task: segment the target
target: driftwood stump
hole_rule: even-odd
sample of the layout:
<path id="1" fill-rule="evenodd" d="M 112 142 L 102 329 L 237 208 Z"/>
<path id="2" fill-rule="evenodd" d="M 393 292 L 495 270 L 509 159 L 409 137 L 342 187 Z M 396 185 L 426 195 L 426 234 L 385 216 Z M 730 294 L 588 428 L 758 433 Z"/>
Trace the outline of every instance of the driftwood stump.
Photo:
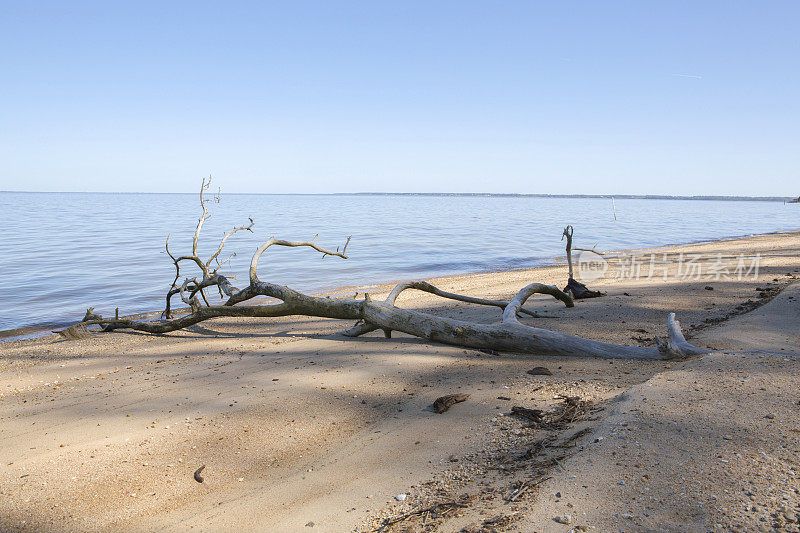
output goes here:
<path id="1" fill-rule="evenodd" d="M 573 248 L 572 243 L 574 229 L 572 225 L 567 225 L 562 234 L 562 241 L 566 236 L 566 255 L 568 263 L 568 283 L 562 291 L 571 295 L 573 299 L 584 299 L 604 296 L 604 292 L 589 290 L 584 284 L 574 279 L 572 255 L 572 250 L 579 250 L 594 253 L 601 256 L 603 254 L 595 250 L 596 246 L 591 249 L 579 248 Z"/>
<path id="2" fill-rule="evenodd" d="M 453 405 L 466 401 L 470 396 L 466 394 L 459 393 L 457 394 L 448 395 L 440 397 L 434 402 L 433 406 L 435 411 L 440 414 L 445 412 L 450 409 Z"/>

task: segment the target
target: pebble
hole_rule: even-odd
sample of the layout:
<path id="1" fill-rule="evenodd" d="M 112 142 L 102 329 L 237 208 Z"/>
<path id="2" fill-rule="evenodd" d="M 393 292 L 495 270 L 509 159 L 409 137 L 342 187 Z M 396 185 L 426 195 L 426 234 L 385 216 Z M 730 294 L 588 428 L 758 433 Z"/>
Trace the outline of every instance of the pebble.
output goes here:
<path id="1" fill-rule="evenodd" d="M 315 525 L 316 524 L 312 521 L 310 521 L 304 525 L 306 526 L 304 527 L 312 527 L 312 529 Z"/>
<path id="2" fill-rule="evenodd" d="M 399 494 L 395 496 L 395 500 L 400 501 L 402 501 L 406 500 L 407 496 L 406 494 Z"/>
<path id="3" fill-rule="evenodd" d="M 558 523 L 568 525 L 572 523 L 572 519 L 571 515 L 560 515 L 553 517 L 553 520 Z"/>
<path id="4" fill-rule="evenodd" d="M 775 414 L 770 413 L 765 416 L 766 419 L 773 419 L 775 418 Z"/>

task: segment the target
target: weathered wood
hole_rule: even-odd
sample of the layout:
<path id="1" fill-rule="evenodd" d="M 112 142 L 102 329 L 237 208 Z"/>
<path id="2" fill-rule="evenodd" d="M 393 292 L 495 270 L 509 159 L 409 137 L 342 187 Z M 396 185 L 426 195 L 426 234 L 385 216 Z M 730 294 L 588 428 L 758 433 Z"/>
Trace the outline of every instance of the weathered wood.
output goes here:
<path id="1" fill-rule="evenodd" d="M 604 292 L 589 290 L 586 285 L 574 279 L 572 255 L 572 250 L 578 250 L 591 252 L 601 256 L 603 254 L 595 250 L 596 246 L 590 249 L 580 248 L 573 248 L 572 243 L 574 230 L 573 226 L 569 225 L 564 228 L 562 235 L 562 241 L 566 236 L 566 255 L 568 263 L 568 282 L 563 291 L 568 294 L 574 299 L 584 299 L 604 296 Z"/>
<path id="2" fill-rule="evenodd" d="M 548 376 L 552 375 L 552 372 L 547 368 L 542 366 L 538 366 L 531 369 L 526 372 L 526 373 L 530 375 L 543 375 Z"/>
<path id="3" fill-rule="evenodd" d="M 586 285 L 570 277 L 567 284 L 563 290 L 566 293 L 571 295 L 575 300 L 592 298 L 604 296 L 602 292 L 589 289 Z"/>
<path id="4" fill-rule="evenodd" d="M 425 281 L 409 281 L 398 284 L 392 291 L 386 301 L 395 304 L 397 298 L 401 292 L 410 289 L 415 289 L 449 299 L 481 305 L 494 306 L 504 310 L 509 302 L 472 297 L 443 291 Z M 517 312 L 534 317 L 540 317 L 537 313 L 521 308 Z M 571 302 L 566 305 L 571 307 Z"/>
<path id="5" fill-rule="evenodd" d="M 454 405 L 465 401 L 469 398 L 469 394 L 457 393 L 459 394 L 455 394 L 443 396 L 436 399 L 433 405 L 434 410 L 438 413 L 441 414 L 447 411 Z"/>
<path id="6" fill-rule="evenodd" d="M 218 269 L 228 260 L 218 261 L 225 242 L 238 231 L 252 231 L 253 223 L 235 228 L 225 235 L 217 249 L 206 262 L 197 255 L 197 244 L 203 223 L 208 217 L 203 191 L 209 187 L 205 179 L 201 191 L 202 213 L 196 227 L 191 254 L 176 257 L 169 251 L 169 237 L 164 247 L 176 268 L 176 277 L 167 295 L 163 321 L 142 321 L 122 318 L 104 319 L 89 310 L 80 326 L 101 325 L 103 331 L 130 329 L 156 334 L 172 332 L 216 317 L 281 317 L 297 315 L 360 321 L 344 333 L 345 337 L 356 337 L 381 329 L 388 339 L 394 331 L 436 342 L 478 349 L 495 353 L 504 351 L 548 355 L 657 359 L 683 357 L 709 352 L 687 342 L 673 313 L 668 316 L 668 340 L 657 339 L 657 346 L 645 347 L 619 345 L 587 339 L 521 323 L 518 315 L 525 314 L 536 317 L 535 313 L 522 309 L 525 302 L 535 294 L 545 294 L 559 300 L 567 307 L 574 306 L 573 297 L 554 286 L 533 283 L 521 289 L 509 302 L 472 297 L 444 291 L 424 281 L 411 281 L 398 284 L 384 301 L 372 300 L 367 293 L 362 301 L 352 298 L 327 298 L 309 296 L 282 285 L 261 281 L 257 272 L 259 258 L 272 246 L 311 248 L 324 256 L 334 256 L 345 259 L 349 236 L 341 250 L 332 251 L 318 246 L 315 238 L 310 241 L 287 241 L 271 238 L 258 248 L 251 260 L 248 286 L 238 290 Z M 419 290 L 445 298 L 463 302 L 497 307 L 502 310 L 502 321 L 494 324 L 482 324 L 462 321 L 398 307 L 395 302 L 402 292 L 410 289 Z M 170 318 L 170 300 L 176 293 L 189 306 L 192 312 L 177 318 Z M 183 262 L 194 263 L 200 270 L 202 278 L 187 278 L 178 286 Z M 217 305 L 209 305 L 202 290 L 214 286 L 226 301 Z M 280 301 L 263 305 L 238 305 L 258 296 L 266 296 Z M 570 272 L 572 277 L 571 246 L 572 231 L 570 225 L 563 231 L 566 237 Z"/>
<path id="7" fill-rule="evenodd" d="M 531 409 L 520 406 L 512 406 L 511 412 L 516 415 L 526 419 L 537 424 L 541 423 L 543 421 L 544 411 L 539 409 Z"/>

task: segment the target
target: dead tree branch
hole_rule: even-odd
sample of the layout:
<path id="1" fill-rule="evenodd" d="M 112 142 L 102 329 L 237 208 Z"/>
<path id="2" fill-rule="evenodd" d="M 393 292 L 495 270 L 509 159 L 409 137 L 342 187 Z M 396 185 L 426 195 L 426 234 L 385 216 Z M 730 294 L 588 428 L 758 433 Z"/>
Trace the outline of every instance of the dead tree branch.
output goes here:
<path id="1" fill-rule="evenodd" d="M 182 300 L 195 310 L 195 306 L 200 305 L 195 295 L 199 292 L 206 306 L 211 306 L 202 289 L 213 286 L 218 288 L 221 298 L 224 294 L 229 297 L 238 291 L 225 276 L 218 274 L 219 269 L 233 257 L 235 253 L 222 261 L 218 260 L 228 239 L 240 231 L 248 231 L 252 233 L 253 219 L 249 217 L 249 225 L 235 227 L 223 236 L 216 251 L 204 262 L 199 256 L 198 251 L 199 239 L 204 222 L 211 217 L 205 204 L 210 201 L 203 196 L 211 182 L 211 176 L 207 180 L 203 179 L 200 191 L 200 203 L 202 212 L 198 220 L 193 237 L 191 254 L 175 257 L 169 249 L 169 241 L 170 237 L 168 233 L 165 244 L 165 251 L 172 261 L 176 270 L 175 277 L 171 286 L 166 295 L 166 304 L 161 316 L 167 319 L 171 318 L 171 300 L 174 295 L 179 294 Z M 200 270 L 202 274 L 202 280 L 191 279 L 179 286 L 177 282 L 181 275 L 181 265 L 183 261 L 193 262 Z M 212 262 L 216 261 L 216 267 L 212 268 Z"/>
<path id="2" fill-rule="evenodd" d="M 341 249 L 331 250 L 316 245 L 316 237 L 310 241 L 286 241 L 272 237 L 257 249 L 251 259 L 248 286 L 239 290 L 217 269 L 225 262 L 218 259 L 228 239 L 239 231 L 252 231 L 253 220 L 247 225 L 234 228 L 223 237 L 216 251 L 205 262 L 198 256 L 197 248 L 202 226 L 209 215 L 203 194 L 210 184 L 204 179 L 201 189 L 201 215 L 196 226 L 190 254 L 176 257 L 169 249 L 169 236 L 164 248 L 176 267 L 176 276 L 167 294 L 163 321 L 144 321 L 120 318 L 104 319 L 90 311 L 73 329 L 99 324 L 104 331 L 129 329 L 156 334 L 173 332 L 216 317 L 280 317 L 300 315 L 337 319 L 358 320 L 358 324 L 343 334 L 352 338 L 377 330 L 383 330 L 387 337 L 394 331 L 436 342 L 479 349 L 555 355 L 658 359 L 689 356 L 708 352 L 687 342 L 673 313 L 668 317 L 668 339 L 652 347 L 627 346 L 601 342 L 523 324 L 518 317 L 522 314 L 537 316 L 522 307 L 535 293 L 551 296 L 570 308 L 574 305 L 572 296 L 554 286 L 533 283 L 521 289 L 509 302 L 472 297 L 444 291 L 424 281 L 411 281 L 398 284 L 383 301 L 375 301 L 366 294 L 363 300 L 352 298 L 329 298 L 308 296 L 286 286 L 260 280 L 258 274 L 259 260 L 271 246 L 310 248 L 325 257 L 330 256 L 346 259 L 349 236 Z M 419 290 L 444 298 L 467 303 L 497 307 L 502 310 L 501 322 L 493 324 L 473 323 L 402 308 L 395 305 L 399 295 L 409 289 Z M 226 298 L 221 304 L 211 305 L 198 299 L 204 288 L 216 286 Z M 170 318 L 170 300 L 176 293 L 190 307 L 191 312 L 177 318 Z M 195 263 L 203 278 L 188 277 L 179 285 L 182 262 Z M 270 297 L 280 302 L 261 305 L 238 305 L 258 296 Z M 571 249 L 572 227 L 568 226 L 564 231 L 567 242 L 568 259 L 572 276 Z"/>

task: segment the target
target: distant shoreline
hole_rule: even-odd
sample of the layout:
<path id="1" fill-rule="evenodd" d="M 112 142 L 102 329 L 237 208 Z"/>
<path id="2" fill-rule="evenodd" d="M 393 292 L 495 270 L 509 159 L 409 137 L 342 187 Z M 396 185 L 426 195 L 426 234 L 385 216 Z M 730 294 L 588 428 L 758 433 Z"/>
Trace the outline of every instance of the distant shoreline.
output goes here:
<path id="1" fill-rule="evenodd" d="M 417 196 L 448 197 L 488 197 L 511 198 L 532 198 L 597 199 L 634 199 L 657 200 L 694 200 L 717 201 L 777 201 L 788 202 L 795 199 L 794 197 L 760 196 L 712 196 L 708 195 L 686 196 L 658 195 L 633 195 L 627 194 L 617 195 L 608 194 L 604 195 L 584 194 L 537 194 L 509 193 L 393 193 L 366 192 L 362 193 L 335 193 L 331 195 L 352 196 Z"/>
<path id="2" fill-rule="evenodd" d="M 796 196 L 734 196 L 712 195 L 674 195 L 598 194 L 561 194 L 527 193 L 445 192 L 440 193 L 428 192 L 347 192 L 325 193 L 257 193 L 222 193 L 227 196 L 375 196 L 408 197 L 466 197 L 489 198 L 528 198 L 559 199 L 612 199 L 675 200 L 715 201 L 762 201 L 792 203 L 798 203 Z M 0 194 L 5 193 L 28 194 L 82 194 L 133 195 L 147 194 L 160 195 L 184 195 L 195 196 L 197 192 L 117 192 L 95 191 L 35 191 L 13 190 L 0 190 Z"/>

